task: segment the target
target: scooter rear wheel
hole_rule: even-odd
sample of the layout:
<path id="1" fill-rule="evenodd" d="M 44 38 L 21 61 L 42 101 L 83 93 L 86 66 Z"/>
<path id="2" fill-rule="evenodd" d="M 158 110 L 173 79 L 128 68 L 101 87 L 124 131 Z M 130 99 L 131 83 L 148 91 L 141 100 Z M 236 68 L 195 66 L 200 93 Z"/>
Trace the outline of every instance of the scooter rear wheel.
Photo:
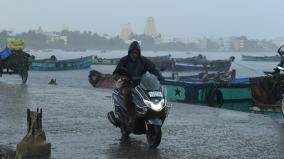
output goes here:
<path id="1" fill-rule="evenodd" d="M 107 117 L 111 124 L 112 123 L 115 127 L 119 127 L 120 126 L 119 122 L 116 118 L 113 111 L 109 111 L 111 112 L 108 112 Z"/>
<path id="2" fill-rule="evenodd" d="M 120 128 L 121 130 L 122 137 L 128 137 L 130 133 L 125 127 L 122 127 Z"/>

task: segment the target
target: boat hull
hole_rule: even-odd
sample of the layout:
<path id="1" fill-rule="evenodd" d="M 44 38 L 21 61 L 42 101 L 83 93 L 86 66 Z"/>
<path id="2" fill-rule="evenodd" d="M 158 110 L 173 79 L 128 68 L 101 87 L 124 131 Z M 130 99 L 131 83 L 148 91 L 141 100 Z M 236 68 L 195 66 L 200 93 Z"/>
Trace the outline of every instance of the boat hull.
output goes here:
<path id="1" fill-rule="evenodd" d="M 167 92 L 167 98 L 170 100 L 174 101 L 190 103 L 209 104 L 208 102 L 209 92 L 214 89 L 218 89 L 221 91 L 223 98 L 224 102 L 250 101 L 252 97 L 251 96 L 250 86 L 249 81 L 246 77 L 241 79 L 237 79 L 230 81 L 218 82 L 212 81 L 204 82 L 200 80 L 193 81 L 187 82 L 188 81 L 183 81 L 169 80 L 161 82 L 164 87 L 166 88 Z"/>
<path id="2" fill-rule="evenodd" d="M 267 90 L 272 90 L 273 85 L 271 82 L 272 80 L 265 77 L 255 77 L 253 78 L 240 78 L 232 80 L 202 80 L 196 80 L 185 78 L 179 78 L 183 80 L 174 80 L 168 79 L 161 82 L 167 93 L 166 92 L 168 101 L 173 101 L 185 103 L 191 103 L 195 104 L 202 105 L 216 106 L 216 103 L 212 103 L 212 99 L 217 99 L 217 107 L 221 107 L 221 108 L 239 111 L 260 113 L 264 114 L 268 114 L 273 117 L 280 117 L 284 117 L 281 108 L 281 101 L 281 96 L 278 95 L 283 94 L 284 88 L 273 92 Z M 95 70 L 91 70 L 89 77 L 89 82 L 96 88 L 113 88 L 114 82 L 112 75 L 108 74 L 102 74 Z"/>
<path id="3" fill-rule="evenodd" d="M 220 65 L 209 65 L 195 64 L 197 65 L 190 63 L 176 63 L 175 66 L 175 71 L 189 71 L 187 72 L 194 71 L 215 71 L 220 72 L 225 71 L 229 71 L 231 66 L 231 62 L 227 62 L 229 63 L 225 63 Z"/>
<path id="4" fill-rule="evenodd" d="M 34 60 L 32 63 L 31 70 L 38 71 L 53 71 L 68 70 L 85 69 L 90 68 L 90 67 L 92 64 L 92 56 L 86 56 L 88 57 L 76 58 L 78 59 L 62 60 L 55 61 L 47 60 Z"/>
<path id="5" fill-rule="evenodd" d="M 245 61 L 265 61 L 268 62 L 266 61 L 274 62 L 272 61 L 279 62 L 281 58 L 280 56 L 254 56 L 242 55 L 242 60 Z"/>

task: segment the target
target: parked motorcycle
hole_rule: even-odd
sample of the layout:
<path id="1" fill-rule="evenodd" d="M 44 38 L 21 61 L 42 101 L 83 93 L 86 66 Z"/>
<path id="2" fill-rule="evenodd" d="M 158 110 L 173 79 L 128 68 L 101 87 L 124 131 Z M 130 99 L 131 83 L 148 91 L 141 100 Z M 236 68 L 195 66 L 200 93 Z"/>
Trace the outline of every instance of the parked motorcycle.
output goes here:
<path id="1" fill-rule="evenodd" d="M 276 69 L 279 73 L 279 75 L 282 70 L 284 73 L 284 55 L 283 57 L 284 53 L 284 45 L 280 47 L 277 52 L 279 52 L 277 53 L 281 56 L 281 60 L 280 62 L 276 68 Z M 282 94 L 281 108 L 283 116 L 284 116 L 284 94 Z M 283 77 L 282 80 L 284 79 Z"/>
<path id="2" fill-rule="evenodd" d="M 274 84 L 272 89 L 274 90 L 279 89 L 281 90 L 281 87 L 284 87 L 280 84 L 283 83 L 284 79 L 284 74 L 281 74 L 281 72 L 284 72 L 284 45 L 280 47 L 277 52 L 278 52 L 278 53 L 281 57 L 280 63 L 278 64 L 276 68 L 275 67 L 273 72 L 263 72 L 269 77 L 274 77 L 272 78 L 276 81 L 275 84 Z M 284 117 L 284 96 L 283 91 L 280 91 L 280 95 L 282 94 L 282 97 L 280 96 L 278 97 L 283 99 L 281 99 L 281 110 Z"/>
<path id="3" fill-rule="evenodd" d="M 149 147 L 154 148 L 159 146 L 161 140 L 162 134 L 161 128 L 168 114 L 170 108 L 167 104 L 165 93 L 165 89 L 162 88 L 158 80 L 154 75 L 150 74 L 146 74 L 142 76 L 141 81 L 139 85 L 132 89 L 132 99 L 133 107 L 135 108 L 134 112 L 134 121 L 130 123 L 129 120 L 129 114 L 124 104 L 123 96 L 120 90 L 114 89 L 112 94 L 113 110 L 108 113 L 108 118 L 111 123 L 117 127 L 121 128 L 122 137 L 127 137 L 130 133 L 137 134 L 146 134 L 147 140 Z"/>

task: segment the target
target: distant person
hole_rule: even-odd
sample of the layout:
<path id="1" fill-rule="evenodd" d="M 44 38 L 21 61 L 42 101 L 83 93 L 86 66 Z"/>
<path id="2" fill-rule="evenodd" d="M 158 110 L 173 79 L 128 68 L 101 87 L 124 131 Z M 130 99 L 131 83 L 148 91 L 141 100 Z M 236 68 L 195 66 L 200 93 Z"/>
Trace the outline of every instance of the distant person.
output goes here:
<path id="1" fill-rule="evenodd" d="M 136 86 L 140 83 L 142 75 L 144 75 L 147 71 L 150 73 L 155 75 L 158 79 L 159 81 L 164 80 L 164 78 L 160 72 L 150 60 L 145 57 L 141 55 L 141 51 L 139 43 L 137 41 L 133 41 L 130 45 L 128 51 L 128 55 L 125 56 L 121 58 L 118 64 L 113 73 L 114 78 L 116 82 L 116 88 L 120 89 L 121 90 L 123 95 L 124 95 L 124 103 L 130 114 L 130 118 L 133 117 L 132 100 L 131 88 L 135 87 Z"/>
<path id="2" fill-rule="evenodd" d="M 54 79 L 52 78 L 49 82 L 48 84 L 53 85 L 57 85 L 56 79 Z"/>

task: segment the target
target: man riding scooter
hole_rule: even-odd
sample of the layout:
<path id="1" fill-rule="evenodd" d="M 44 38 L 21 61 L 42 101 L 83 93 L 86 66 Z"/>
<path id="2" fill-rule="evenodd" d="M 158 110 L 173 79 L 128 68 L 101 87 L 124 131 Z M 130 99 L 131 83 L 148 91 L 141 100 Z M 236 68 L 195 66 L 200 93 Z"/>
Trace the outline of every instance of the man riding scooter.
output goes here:
<path id="1" fill-rule="evenodd" d="M 124 97 L 124 103 L 129 113 L 129 123 L 133 122 L 134 111 L 132 103 L 132 99 L 131 88 L 133 88 L 140 83 L 142 75 L 144 75 L 147 71 L 152 74 L 156 76 L 160 81 L 165 79 L 164 78 L 160 72 L 150 60 L 145 57 L 141 55 L 141 51 L 139 43 L 137 41 L 133 41 L 130 45 L 128 51 L 128 55 L 125 56 L 121 58 L 116 68 L 113 73 L 114 78 L 116 82 L 115 87 L 119 89 L 122 93 Z"/>

